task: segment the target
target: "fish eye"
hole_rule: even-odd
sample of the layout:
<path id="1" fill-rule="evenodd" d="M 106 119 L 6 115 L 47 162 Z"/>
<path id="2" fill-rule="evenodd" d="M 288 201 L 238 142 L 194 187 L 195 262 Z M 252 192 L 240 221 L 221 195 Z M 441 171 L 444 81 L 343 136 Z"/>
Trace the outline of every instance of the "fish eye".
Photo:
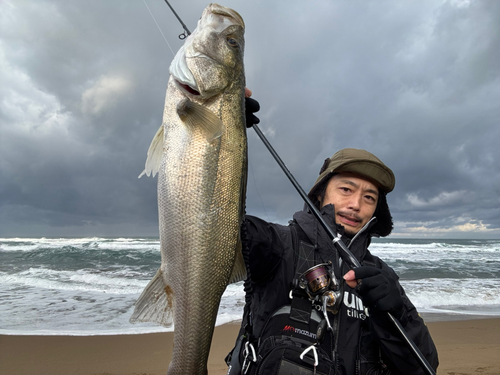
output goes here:
<path id="1" fill-rule="evenodd" d="M 228 44 L 232 47 L 238 47 L 238 41 L 237 43 L 236 39 L 232 38 L 228 38 L 227 40 Z"/>

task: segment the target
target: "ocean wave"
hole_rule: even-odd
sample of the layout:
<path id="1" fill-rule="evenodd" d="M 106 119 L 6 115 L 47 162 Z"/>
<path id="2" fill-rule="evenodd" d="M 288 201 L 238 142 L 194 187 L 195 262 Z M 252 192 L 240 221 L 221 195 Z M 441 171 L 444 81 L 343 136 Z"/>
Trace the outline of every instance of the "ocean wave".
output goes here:
<path id="1" fill-rule="evenodd" d="M 133 304 L 160 266 L 159 240 L 154 238 L 34 238 L 0 239 L 0 317 L 0 333 L 13 332 L 20 334 L 79 334 L 85 335 L 158 332 L 166 329 L 153 324 L 133 325 L 127 323 L 133 309 Z M 396 270 L 408 295 L 419 311 L 477 315 L 491 315 L 500 316 L 500 241 L 444 241 L 401 240 L 385 242 L 377 240 L 369 247 L 372 253 L 380 257 Z M 244 294 L 242 282 L 228 286 L 221 300 L 217 324 L 241 319 L 244 303 Z"/>
<path id="2" fill-rule="evenodd" d="M 32 268 L 15 274 L 0 273 L 0 283 L 6 287 L 9 285 L 13 287 L 20 286 L 28 286 L 40 289 L 57 290 L 90 291 L 95 292 L 115 294 L 129 294 L 142 292 L 149 280 L 137 279 L 130 277 L 135 271 L 132 270 L 128 271 L 123 269 L 119 270 L 115 273 L 111 272 L 104 273 L 94 270 L 61 271 L 44 268 Z"/>
<path id="3" fill-rule="evenodd" d="M 122 251 L 126 250 L 135 251 L 159 251 L 160 244 L 158 239 L 140 238 L 135 239 L 127 238 L 108 239 L 106 238 L 93 237 L 91 238 L 59 238 L 55 239 L 39 238 L 0 238 L 0 251 L 10 252 L 15 251 L 25 252 L 36 251 L 57 251 L 66 248 L 72 248 L 82 250 L 99 250 Z"/>
<path id="4" fill-rule="evenodd" d="M 406 281 L 400 281 L 411 301 L 419 308 L 429 309 L 430 308 L 440 308 L 452 306 L 462 306 L 466 311 L 468 307 L 493 306 L 500 305 L 500 279 L 493 279 L 481 280 L 471 278 L 467 279 L 430 279 Z"/>

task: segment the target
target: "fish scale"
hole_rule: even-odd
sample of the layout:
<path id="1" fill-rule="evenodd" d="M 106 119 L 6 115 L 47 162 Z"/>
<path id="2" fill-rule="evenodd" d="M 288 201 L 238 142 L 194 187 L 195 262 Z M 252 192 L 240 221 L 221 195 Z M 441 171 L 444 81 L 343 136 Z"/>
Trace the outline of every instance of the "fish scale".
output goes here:
<path id="1" fill-rule="evenodd" d="M 184 131 L 183 127 L 176 124 L 169 129 L 174 131 L 168 135 L 173 144 L 164 155 L 164 165 L 160 171 L 158 189 L 160 222 L 164 222 L 160 236 L 162 254 L 167 253 L 166 273 L 168 277 L 164 284 L 172 286 L 176 300 L 175 317 L 192 317 L 192 319 L 175 319 L 174 351 L 168 373 L 205 373 L 203 367 L 199 367 L 199 363 L 206 362 L 210 345 L 220 298 L 227 284 L 233 266 L 238 239 L 238 229 L 241 212 L 239 193 L 233 194 L 241 189 L 241 178 L 243 170 L 243 157 L 238 158 L 230 157 L 235 151 L 234 143 L 224 141 L 233 137 L 230 127 L 214 144 L 207 145 L 202 133 L 193 134 L 193 140 L 186 145 L 175 141 L 177 131 Z M 182 155 L 180 164 L 169 163 L 169 156 L 177 152 Z M 233 251 L 219 251 L 215 249 L 233 249 Z M 188 368 L 186 364 L 193 364 L 194 368 Z M 212 244 L 207 250 L 206 244 Z M 214 296 L 210 300 L 205 296 Z"/>
<path id="2" fill-rule="evenodd" d="M 168 374 L 206 374 L 208 357 L 220 299 L 228 283 L 239 281 L 245 278 L 245 268 L 242 257 L 239 228 L 244 215 L 247 168 L 247 144 L 244 114 L 244 91 L 245 83 L 243 63 L 244 22 L 235 11 L 212 3 L 205 10 L 196 29 L 186 40 L 171 64 L 162 126 L 151 143 L 144 174 L 158 173 L 158 206 L 162 263 L 158 272 L 138 300 L 131 321 L 154 321 L 168 326 L 174 322 L 174 346 Z"/>

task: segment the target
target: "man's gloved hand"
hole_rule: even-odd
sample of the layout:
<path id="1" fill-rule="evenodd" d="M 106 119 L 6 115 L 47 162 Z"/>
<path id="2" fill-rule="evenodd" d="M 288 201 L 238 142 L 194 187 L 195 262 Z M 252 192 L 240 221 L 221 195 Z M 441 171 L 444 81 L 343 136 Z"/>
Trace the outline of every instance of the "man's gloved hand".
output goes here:
<path id="1" fill-rule="evenodd" d="M 252 127 L 254 124 L 258 124 L 260 121 L 254 114 L 254 113 L 259 111 L 260 107 L 259 103 L 255 100 L 249 97 L 245 97 L 245 107 L 246 127 L 248 128 Z"/>
<path id="2" fill-rule="evenodd" d="M 364 305 L 374 310 L 382 312 L 391 312 L 397 319 L 401 316 L 404 303 L 397 285 L 396 277 L 388 271 L 368 266 L 362 266 L 348 272 L 343 276 L 349 286 L 354 286 L 361 298 Z"/>

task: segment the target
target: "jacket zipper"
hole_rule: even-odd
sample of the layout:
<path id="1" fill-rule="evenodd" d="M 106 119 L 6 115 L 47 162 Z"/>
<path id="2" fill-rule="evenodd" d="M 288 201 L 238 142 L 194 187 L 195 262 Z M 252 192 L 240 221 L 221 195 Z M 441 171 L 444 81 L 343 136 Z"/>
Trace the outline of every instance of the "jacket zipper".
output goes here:
<path id="1" fill-rule="evenodd" d="M 372 221 L 376 220 L 376 217 L 372 217 L 356 234 L 352 239 L 348 245 L 347 247 L 350 248 L 350 247 L 355 240 L 356 240 L 358 236 L 366 230 L 371 223 Z"/>
<path id="2" fill-rule="evenodd" d="M 372 217 L 356 234 L 351 240 L 347 246 L 349 250 L 351 246 L 359 236 L 361 234 L 365 231 L 376 218 Z M 335 329 L 336 333 L 337 333 L 335 339 L 335 353 L 338 346 L 338 334 L 340 327 L 340 320 L 338 317 L 337 322 Z M 356 375 L 360 375 L 359 356 L 359 338 L 358 340 L 358 357 L 356 360 L 355 369 Z M 339 264 L 339 268 L 342 269 L 342 258 L 340 258 Z M 337 366 L 337 371 L 338 369 L 338 365 L 336 355 L 335 358 L 335 362 Z"/>

